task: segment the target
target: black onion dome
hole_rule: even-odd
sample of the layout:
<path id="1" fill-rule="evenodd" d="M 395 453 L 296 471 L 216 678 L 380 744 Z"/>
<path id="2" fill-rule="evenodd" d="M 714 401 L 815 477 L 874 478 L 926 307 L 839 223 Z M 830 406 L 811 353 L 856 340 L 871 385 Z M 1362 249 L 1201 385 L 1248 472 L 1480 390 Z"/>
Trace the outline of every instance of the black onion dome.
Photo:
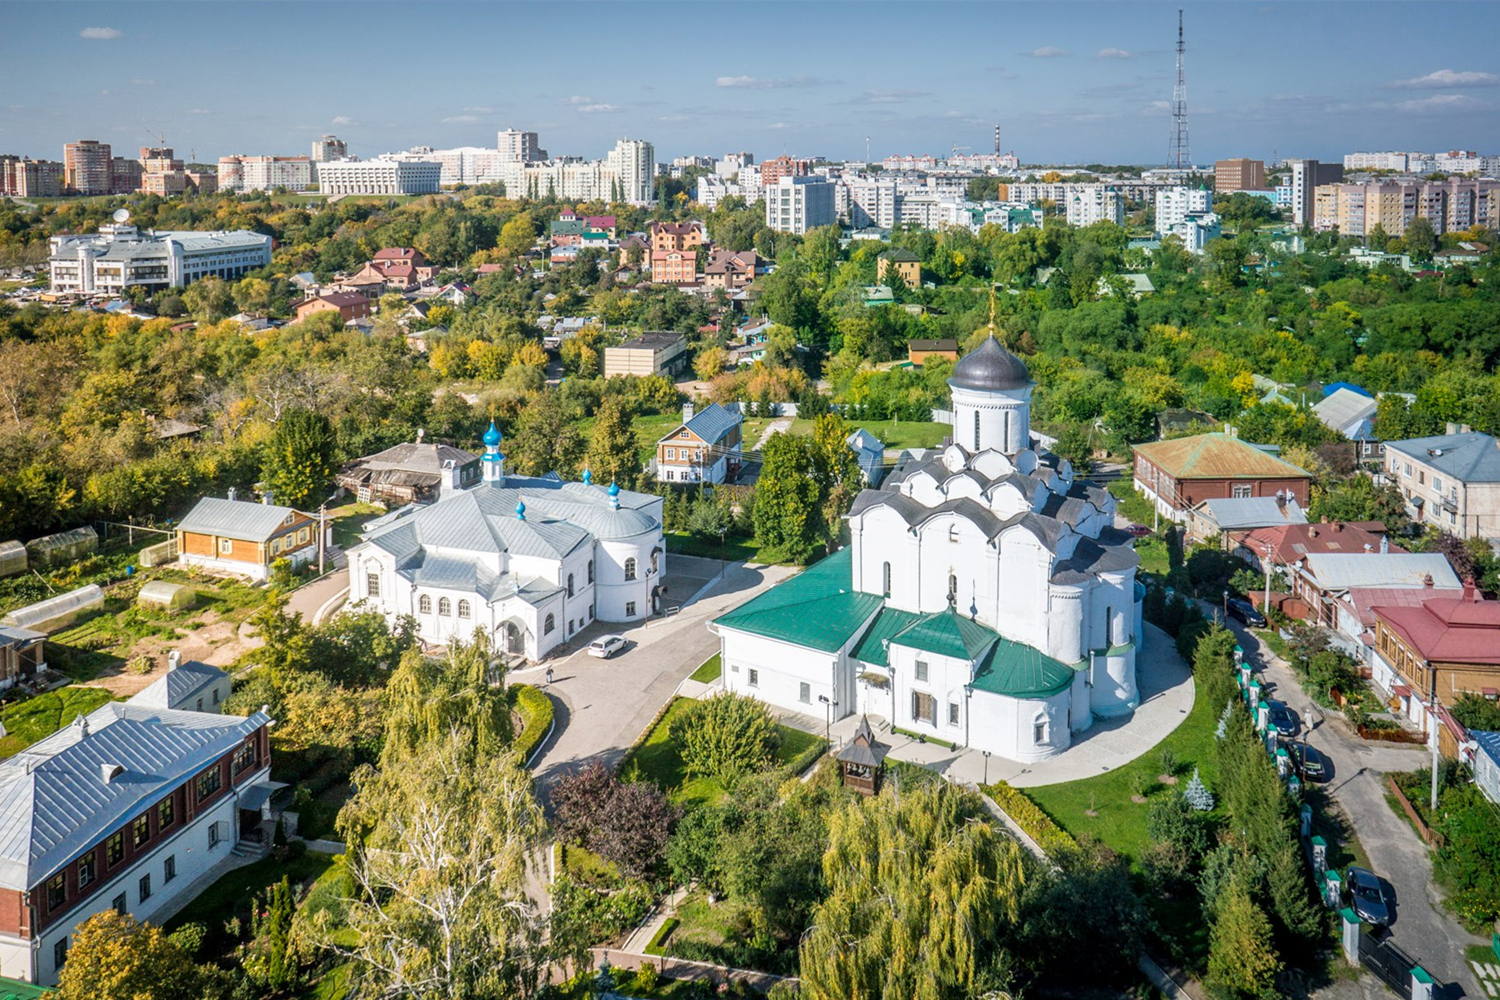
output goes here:
<path id="1" fill-rule="evenodd" d="M 1022 360 L 1003 346 L 994 336 L 989 336 L 976 348 L 958 361 L 948 382 L 953 387 L 984 391 L 1007 391 L 1025 388 L 1032 384 L 1027 366 Z"/>

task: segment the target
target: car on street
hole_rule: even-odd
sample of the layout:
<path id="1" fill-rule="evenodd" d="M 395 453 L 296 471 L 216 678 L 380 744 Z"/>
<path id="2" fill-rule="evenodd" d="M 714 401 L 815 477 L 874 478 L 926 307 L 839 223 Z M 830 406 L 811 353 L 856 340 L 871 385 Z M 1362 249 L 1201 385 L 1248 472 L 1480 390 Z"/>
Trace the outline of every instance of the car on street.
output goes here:
<path id="1" fill-rule="evenodd" d="M 1388 882 L 1367 869 L 1351 865 L 1346 871 L 1345 884 L 1351 906 L 1362 921 L 1377 927 L 1389 927 L 1393 919 L 1392 903 L 1394 899 L 1394 891 Z"/>
<path id="2" fill-rule="evenodd" d="M 1319 750 L 1305 743 L 1291 743 L 1286 747 L 1294 770 L 1303 781 L 1320 783 L 1328 781 L 1332 774 L 1331 761 Z"/>
<path id="3" fill-rule="evenodd" d="M 1263 628 L 1267 626 L 1267 620 L 1262 613 L 1247 601 L 1239 599 L 1229 599 L 1228 604 L 1228 613 L 1247 626 Z"/>
<path id="4" fill-rule="evenodd" d="M 609 659 L 626 648 L 627 642 L 625 638 L 619 635 L 605 635 L 591 642 L 587 648 L 588 655 L 595 657 Z"/>
<path id="5" fill-rule="evenodd" d="M 1124 530 L 1130 535 L 1137 538 L 1145 537 L 1152 534 L 1152 529 L 1142 524 L 1136 523 L 1132 523 Z"/>
<path id="6" fill-rule="evenodd" d="M 1285 737 L 1295 737 L 1300 731 L 1300 720 L 1296 712 L 1287 706 L 1285 702 L 1274 700 L 1266 700 L 1270 723 L 1275 725 L 1279 735 Z"/>

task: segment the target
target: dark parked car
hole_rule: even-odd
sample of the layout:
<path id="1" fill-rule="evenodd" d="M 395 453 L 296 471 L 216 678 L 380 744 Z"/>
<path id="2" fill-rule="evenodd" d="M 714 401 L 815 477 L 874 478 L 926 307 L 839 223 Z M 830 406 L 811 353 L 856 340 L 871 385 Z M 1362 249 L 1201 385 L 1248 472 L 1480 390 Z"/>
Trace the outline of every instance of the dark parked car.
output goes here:
<path id="1" fill-rule="evenodd" d="M 1286 746 L 1294 770 L 1304 782 L 1325 782 L 1330 779 L 1332 772 L 1331 761 L 1317 749 L 1304 743 L 1293 743 Z"/>
<path id="2" fill-rule="evenodd" d="M 1263 614 L 1247 601 L 1232 598 L 1228 603 L 1229 614 L 1248 626 L 1262 628 L 1267 627 L 1267 621 Z"/>
<path id="3" fill-rule="evenodd" d="M 1136 523 L 1132 523 L 1125 529 L 1127 533 L 1134 537 L 1140 538 L 1148 536 L 1152 534 L 1152 529 L 1142 524 Z"/>
<path id="4" fill-rule="evenodd" d="M 1392 903 L 1394 899 L 1394 891 L 1388 882 L 1367 869 L 1351 866 L 1346 873 L 1346 887 L 1352 907 L 1361 920 L 1377 927 L 1388 927 L 1393 919 Z"/>
<path id="5" fill-rule="evenodd" d="M 1268 707 L 1270 723 L 1276 726 L 1279 735 L 1286 737 L 1296 736 L 1300 730 L 1300 721 L 1297 713 L 1289 708 L 1284 702 L 1268 699 L 1265 703 Z"/>

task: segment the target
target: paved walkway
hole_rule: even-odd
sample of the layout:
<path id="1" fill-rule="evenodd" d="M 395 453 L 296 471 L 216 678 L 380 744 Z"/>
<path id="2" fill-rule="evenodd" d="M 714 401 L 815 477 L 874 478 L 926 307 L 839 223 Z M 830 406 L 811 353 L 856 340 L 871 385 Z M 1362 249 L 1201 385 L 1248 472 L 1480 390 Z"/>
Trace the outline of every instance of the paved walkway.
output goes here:
<path id="1" fill-rule="evenodd" d="M 1190 670 L 1178 654 L 1174 643 L 1156 627 L 1147 624 L 1137 663 L 1137 681 L 1142 701 L 1133 714 L 1123 718 L 1096 721 L 1087 732 L 1075 733 L 1069 749 L 1053 759 L 1027 765 L 968 749 L 950 749 L 934 743 L 922 743 L 891 731 L 889 721 L 871 715 L 879 740 L 890 745 L 890 758 L 916 763 L 964 784 L 985 784 L 1003 779 L 1019 788 L 1061 783 L 1095 775 L 1119 767 L 1147 753 L 1177 727 L 1191 710 L 1195 696 Z M 833 723 L 830 731 L 835 750 L 852 737 L 860 716 L 854 715 Z M 825 719 L 820 716 L 786 715 L 786 723 L 819 735 L 825 731 Z"/>
<path id="2" fill-rule="evenodd" d="M 1339 716 L 1325 717 L 1300 686 L 1291 668 L 1245 627 L 1231 623 L 1240 643 L 1265 680 L 1274 685 L 1271 694 L 1298 712 L 1307 728 L 1306 741 L 1323 752 L 1332 762 L 1333 774 L 1325 788 L 1347 817 L 1377 874 L 1389 880 L 1396 891 L 1396 919 L 1390 934 L 1396 944 L 1443 983 L 1458 984 L 1469 998 L 1485 996 L 1464 959 L 1465 945 L 1489 943 L 1470 934 L 1444 909 L 1433 877 L 1431 854 L 1404 817 L 1398 816 L 1386 802 L 1386 773 L 1415 770 L 1430 763 L 1430 754 L 1425 748 L 1361 740 Z"/>
<path id="3" fill-rule="evenodd" d="M 780 432 L 788 432 L 794 423 L 793 418 L 776 419 L 766 427 L 753 447 L 752 451 L 761 452 L 773 434 Z"/>
<path id="4" fill-rule="evenodd" d="M 547 788 L 560 777 L 595 761 L 613 766 L 676 691 L 683 680 L 719 649 L 719 638 L 706 629 L 707 621 L 756 595 L 795 572 L 795 568 L 730 562 L 716 579 L 710 571 L 722 565 L 716 560 L 695 560 L 705 565 L 702 576 L 709 581 L 698 594 L 686 598 L 677 614 L 632 627 L 608 626 L 628 639 L 628 649 L 609 660 L 588 657 L 581 648 L 566 657 L 510 674 L 511 679 L 543 686 L 554 702 L 556 732 L 534 766 L 540 796 L 545 805 Z M 668 562 L 681 561 L 690 569 L 689 557 L 671 556 Z M 545 670 L 553 671 L 553 683 L 545 684 Z"/>

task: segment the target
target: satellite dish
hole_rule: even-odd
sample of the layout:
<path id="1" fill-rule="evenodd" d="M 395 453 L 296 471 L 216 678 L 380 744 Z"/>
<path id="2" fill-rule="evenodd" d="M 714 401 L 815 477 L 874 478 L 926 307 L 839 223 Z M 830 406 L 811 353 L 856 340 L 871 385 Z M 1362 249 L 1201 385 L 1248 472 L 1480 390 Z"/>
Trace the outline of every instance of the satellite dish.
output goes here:
<path id="1" fill-rule="evenodd" d="M 119 208 L 113 214 L 113 218 L 116 223 L 123 224 L 127 222 L 130 216 L 129 210 L 123 208 Z"/>

